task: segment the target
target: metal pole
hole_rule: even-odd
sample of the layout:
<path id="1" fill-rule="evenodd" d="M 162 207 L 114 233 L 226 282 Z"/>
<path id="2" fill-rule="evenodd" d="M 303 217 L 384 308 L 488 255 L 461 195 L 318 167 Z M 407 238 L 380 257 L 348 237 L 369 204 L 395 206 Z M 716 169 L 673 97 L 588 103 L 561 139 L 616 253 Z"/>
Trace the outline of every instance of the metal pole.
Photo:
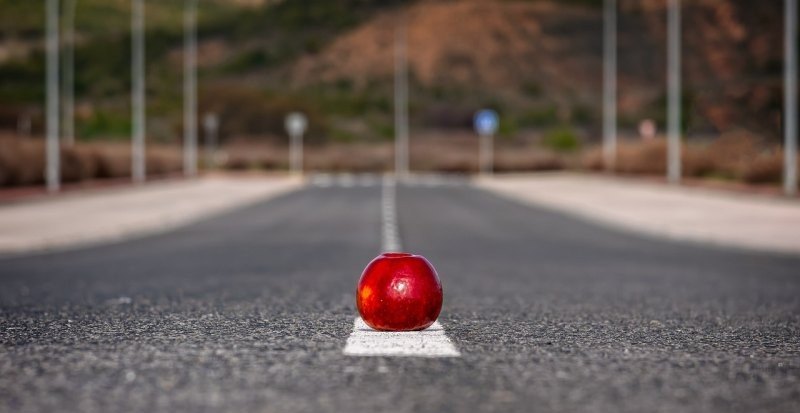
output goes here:
<path id="1" fill-rule="evenodd" d="M 616 17 L 616 0 L 605 0 L 604 7 L 604 66 L 603 89 L 603 149 L 604 165 L 607 171 L 613 171 L 616 165 L 617 143 L 617 87 L 616 83 L 617 69 L 617 49 L 616 32 L 617 28 Z"/>
<path id="2" fill-rule="evenodd" d="M 494 135 L 489 134 L 485 134 L 480 136 L 480 153 L 479 157 L 480 167 L 480 174 L 485 175 L 491 175 L 493 172 L 493 145 Z"/>
<path id="3" fill-rule="evenodd" d="M 668 67 L 667 71 L 668 81 L 668 115 L 667 170 L 667 180 L 672 183 L 679 183 L 681 178 L 681 100 L 681 27 L 680 0 L 669 0 L 668 13 Z"/>
<path id="4" fill-rule="evenodd" d="M 74 44 L 75 18 L 77 0 L 67 0 L 65 15 L 65 34 L 63 55 L 63 82 L 62 86 L 63 102 L 63 135 L 64 143 L 69 146 L 73 146 L 75 139 L 74 116 Z"/>
<path id="5" fill-rule="evenodd" d="M 46 116 L 47 120 L 46 131 L 46 183 L 48 192 L 57 192 L 60 188 L 59 108 L 59 0 L 46 0 L 46 25 L 47 29 L 46 48 L 46 81 L 47 93 Z"/>
<path id="6" fill-rule="evenodd" d="M 397 177 L 402 178 L 408 174 L 409 168 L 409 143 L 408 120 L 408 102 L 407 45 L 406 22 L 404 18 L 400 23 L 396 31 L 395 46 L 395 172 Z"/>
<path id="7" fill-rule="evenodd" d="M 189 177 L 197 175 L 197 128 L 196 73 L 196 0 L 187 0 L 184 14 L 185 38 L 184 65 L 184 174 Z"/>
<path id="8" fill-rule="evenodd" d="M 303 155 L 302 151 L 303 141 L 303 133 L 296 133 L 291 135 L 290 156 L 290 167 L 291 173 L 296 174 L 302 174 L 302 162 Z"/>
<path id="9" fill-rule="evenodd" d="M 216 166 L 216 154 L 218 143 L 217 145 L 218 137 L 217 139 L 218 129 L 218 119 L 216 115 L 212 113 L 205 114 L 204 122 L 206 137 L 205 145 L 206 153 L 206 158 L 208 166 L 212 167 L 212 168 Z"/>
<path id="10" fill-rule="evenodd" d="M 146 175 L 145 148 L 145 132 L 146 128 L 145 105 L 145 66 L 144 17 L 145 9 L 144 0 L 135 0 L 132 4 L 132 94 L 132 139 L 131 143 L 132 157 L 132 180 L 137 183 L 144 182 Z"/>
<path id="11" fill-rule="evenodd" d="M 797 117 L 798 111 L 797 100 L 797 0 L 785 0 L 785 36 L 784 43 L 785 47 L 784 70 L 784 117 L 785 121 L 784 134 L 784 190 L 787 195 L 795 195 L 797 191 Z"/>

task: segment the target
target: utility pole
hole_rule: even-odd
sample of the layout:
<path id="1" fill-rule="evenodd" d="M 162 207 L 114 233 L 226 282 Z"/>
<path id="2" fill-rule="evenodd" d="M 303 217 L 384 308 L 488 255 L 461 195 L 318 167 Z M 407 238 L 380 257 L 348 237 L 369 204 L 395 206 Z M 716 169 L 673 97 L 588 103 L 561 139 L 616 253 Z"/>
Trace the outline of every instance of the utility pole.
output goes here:
<path id="1" fill-rule="evenodd" d="M 404 179 L 407 175 L 409 171 L 409 141 L 408 118 L 408 73 L 407 50 L 407 24 L 406 17 L 402 16 L 395 33 L 395 88 L 394 92 L 395 120 L 395 174 L 398 179 Z"/>
<path id="2" fill-rule="evenodd" d="M 797 0 L 785 0 L 785 34 L 784 43 L 785 47 L 784 68 L 784 155 L 784 191 L 786 195 L 795 195 L 797 191 L 797 117 L 798 113 L 797 100 Z"/>
<path id="3" fill-rule="evenodd" d="M 667 35 L 668 49 L 667 63 L 668 91 L 668 108 L 667 119 L 668 123 L 667 162 L 667 178 L 670 183 L 676 184 L 680 182 L 681 176 L 681 32 L 681 21 L 680 0 L 668 0 L 668 31 Z"/>
<path id="4" fill-rule="evenodd" d="M 60 168 L 59 119 L 59 0 L 46 0 L 46 91 L 46 166 L 45 173 L 48 192 L 57 192 L 60 188 Z"/>
<path id="5" fill-rule="evenodd" d="M 206 113 L 203 120 L 203 124 L 205 131 L 205 136 L 206 162 L 208 166 L 212 168 L 216 166 L 216 157 L 218 142 L 219 119 L 215 113 Z"/>
<path id="6" fill-rule="evenodd" d="M 65 26 L 64 34 L 63 65 L 64 63 L 63 74 L 62 94 L 63 96 L 63 135 L 64 143 L 68 146 L 72 146 L 75 141 L 74 114 L 74 72 L 75 26 L 75 19 L 77 0 L 67 0 L 64 22 Z"/>
<path id="7" fill-rule="evenodd" d="M 184 58 L 184 150 L 183 158 L 184 162 L 184 174 L 189 177 L 195 176 L 197 172 L 197 107 L 196 62 L 196 14 L 197 0 L 186 0 L 186 4 L 184 16 L 185 39 Z"/>
<path id="8" fill-rule="evenodd" d="M 604 0 L 604 35 L 603 39 L 604 51 L 603 96 L 603 157 L 605 169 L 609 171 L 614 171 L 616 166 L 617 144 L 617 87 L 616 83 L 617 71 L 617 42 L 616 37 L 617 25 L 616 21 L 617 17 L 616 0 Z"/>
<path id="9" fill-rule="evenodd" d="M 132 130 L 131 150 L 132 156 L 132 180 L 136 183 L 141 183 L 145 181 L 146 173 L 145 150 L 146 121 L 145 110 L 145 62 L 144 19 L 145 9 L 144 0 L 134 0 L 132 4 L 132 19 L 131 23 L 132 41 Z"/>

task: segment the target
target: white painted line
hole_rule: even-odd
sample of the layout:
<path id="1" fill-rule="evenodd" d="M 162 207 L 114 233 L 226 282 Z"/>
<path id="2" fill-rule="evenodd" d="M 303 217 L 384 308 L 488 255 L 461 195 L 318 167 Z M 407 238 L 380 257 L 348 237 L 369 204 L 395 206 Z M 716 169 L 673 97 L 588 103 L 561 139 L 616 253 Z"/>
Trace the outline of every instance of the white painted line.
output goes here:
<path id="1" fill-rule="evenodd" d="M 369 187 L 376 185 L 378 182 L 378 178 L 372 174 L 362 174 L 359 178 L 359 184 L 360 186 Z"/>
<path id="2" fill-rule="evenodd" d="M 355 321 L 353 331 L 348 339 L 343 354 L 354 356 L 394 356 L 417 357 L 459 357 L 460 353 L 446 335 L 444 330 L 440 323 L 436 322 L 429 328 L 421 331 L 405 332 L 388 332 L 376 331 L 370 327 L 358 316 Z"/>
<path id="3" fill-rule="evenodd" d="M 311 184 L 318 187 L 328 187 L 332 186 L 333 182 L 333 177 L 329 174 L 315 174 L 311 179 Z"/>
<path id="4" fill-rule="evenodd" d="M 346 173 L 338 176 L 338 184 L 343 187 L 347 188 L 354 187 L 356 183 L 355 177 L 352 174 Z"/>
<path id="5" fill-rule="evenodd" d="M 369 327 L 361 318 L 357 316 L 353 331 L 348 339 L 343 354 L 354 356 L 396 356 L 419 357 L 459 357 L 460 353 L 446 335 L 442 326 L 438 321 L 425 330 L 409 332 L 389 332 L 377 331 Z M 396 184 L 395 179 L 389 176 L 384 176 L 383 180 L 381 201 L 382 223 L 382 251 L 403 251 L 397 224 L 396 195 Z"/>
<path id="6" fill-rule="evenodd" d="M 394 178 L 385 175 L 383 182 L 382 191 L 382 250 L 385 252 L 393 251 L 398 252 L 402 251 L 402 247 L 399 236 L 397 223 L 396 204 L 396 184 Z"/>

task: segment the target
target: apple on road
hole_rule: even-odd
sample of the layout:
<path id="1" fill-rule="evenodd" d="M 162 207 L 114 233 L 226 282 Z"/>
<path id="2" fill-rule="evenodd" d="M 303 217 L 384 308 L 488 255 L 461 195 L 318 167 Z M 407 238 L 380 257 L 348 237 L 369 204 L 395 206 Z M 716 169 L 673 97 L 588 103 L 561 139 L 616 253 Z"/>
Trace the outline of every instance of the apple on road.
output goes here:
<path id="1" fill-rule="evenodd" d="M 380 255 L 371 261 L 364 270 L 359 281 L 356 294 L 357 309 L 365 323 L 376 330 L 389 331 L 411 331 L 425 329 L 435 322 L 441 310 L 443 295 L 441 283 L 435 270 L 429 261 L 422 256 L 408 253 L 388 252 Z"/>

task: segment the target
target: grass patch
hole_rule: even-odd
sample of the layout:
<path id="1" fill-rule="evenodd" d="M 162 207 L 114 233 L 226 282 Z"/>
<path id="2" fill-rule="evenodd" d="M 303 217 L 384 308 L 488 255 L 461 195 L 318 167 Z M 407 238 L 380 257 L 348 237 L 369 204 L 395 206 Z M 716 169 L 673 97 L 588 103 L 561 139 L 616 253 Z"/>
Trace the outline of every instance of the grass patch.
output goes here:
<path id="1" fill-rule="evenodd" d="M 559 152 L 573 152 L 580 148 L 580 141 L 576 134 L 570 126 L 561 126 L 550 130 L 546 133 L 542 141 L 542 144 L 549 149 Z"/>

